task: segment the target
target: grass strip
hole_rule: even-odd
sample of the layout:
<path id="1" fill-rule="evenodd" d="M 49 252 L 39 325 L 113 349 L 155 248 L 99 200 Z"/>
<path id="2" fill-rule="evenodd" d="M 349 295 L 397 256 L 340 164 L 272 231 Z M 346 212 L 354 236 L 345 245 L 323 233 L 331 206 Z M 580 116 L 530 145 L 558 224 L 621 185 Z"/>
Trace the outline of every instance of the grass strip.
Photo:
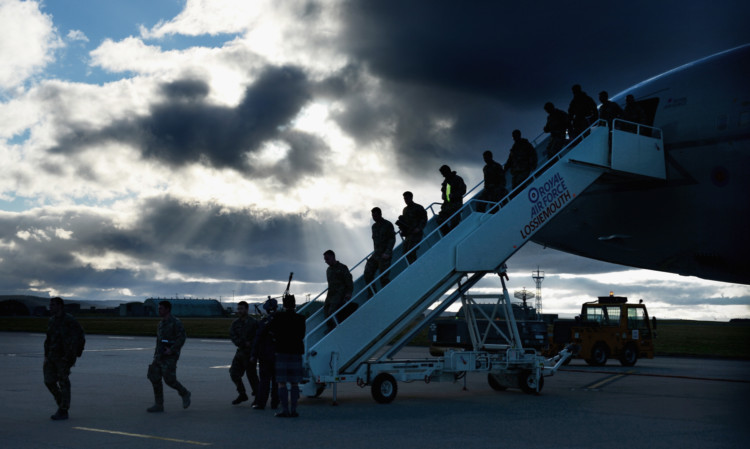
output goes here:
<path id="1" fill-rule="evenodd" d="M 680 356 L 715 357 L 741 359 L 750 359 L 750 324 L 743 323 L 710 322 L 698 321 L 664 320 L 657 323 L 656 356 Z M 159 318 L 111 317 L 77 317 L 87 334 L 142 336 L 155 336 Z M 188 318 L 181 318 L 189 338 L 228 338 L 230 325 L 234 318 Z M 13 331 L 46 333 L 48 318 L 30 317 L 0 317 L 0 331 Z M 425 329 L 414 338 L 412 345 L 428 346 L 427 330 Z"/>

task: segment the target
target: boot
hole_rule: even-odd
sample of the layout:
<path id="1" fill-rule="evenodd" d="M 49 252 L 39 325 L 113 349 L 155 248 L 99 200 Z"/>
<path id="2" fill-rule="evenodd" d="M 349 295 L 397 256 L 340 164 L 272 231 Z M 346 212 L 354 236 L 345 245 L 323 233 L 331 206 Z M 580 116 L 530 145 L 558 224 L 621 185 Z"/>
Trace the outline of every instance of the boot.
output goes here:
<path id="1" fill-rule="evenodd" d="M 236 399 L 232 401 L 232 405 L 236 405 L 249 400 L 249 399 L 246 393 L 245 392 L 241 392 Z"/>
<path id="2" fill-rule="evenodd" d="M 190 406 L 191 402 L 191 394 L 190 392 L 186 390 L 186 392 L 182 397 L 183 404 L 183 408 L 186 409 Z"/>
<path id="3" fill-rule="evenodd" d="M 152 413 L 163 412 L 164 410 L 163 404 L 159 404 L 157 403 L 147 409 L 147 412 Z"/>
<path id="4" fill-rule="evenodd" d="M 290 417 L 298 417 L 297 408 L 298 400 L 300 395 L 300 391 L 298 385 L 292 385 L 290 392 Z"/>
<path id="5" fill-rule="evenodd" d="M 288 395 L 288 391 L 286 386 L 283 386 L 278 388 L 279 397 L 282 407 L 282 412 L 287 415 L 289 414 Z"/>
<path id="6" fill-rule="evenodd" d="M 53 420 L 67 420 L 69 416 L 68 415 L 68 411 L 61 408 L 60 408 L 56 411 L 57 412 L 49 417 Z"/>

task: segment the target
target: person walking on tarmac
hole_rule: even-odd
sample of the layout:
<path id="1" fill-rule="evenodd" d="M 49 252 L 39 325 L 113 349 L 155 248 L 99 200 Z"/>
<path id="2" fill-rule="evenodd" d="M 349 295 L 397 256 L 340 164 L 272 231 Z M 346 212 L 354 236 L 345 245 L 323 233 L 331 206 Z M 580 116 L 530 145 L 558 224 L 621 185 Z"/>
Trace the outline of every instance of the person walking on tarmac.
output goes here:
<path id="1" fill-rule="evenodd" d="M 580 85 L 577 84 L 572 86 L 573 98 L 570 103 L 568 113 L 571 123 L 571 139 L 577 136 L 586 129 L 598 119 L 598 113 L 595 101 L 583 91 Z"/>
<path id="2" fill-rule="evenodd" d="M 406 191 L 403 196 L 406 205 L 403 209 L 402 214 L 399 218 L 396 223 L 400 230 L 401 234 L 404 239 L 403 247 L 407 259 L 410 264 L 415 262 L 417 258 L 417 252 L 418 246 L 423 237 L 423 232 L 428 220 L 425 208 L 421 205 L 414 202 L 412 192 Z"/>
<path id="3" fill-rule="evenodd" d="M 169 301 L 161 301 L 158 306 L 158 312 L 161 319 L 158 326 L 154 358 L 148 370 L 148 377 L 152 384 L 154 392 L 155 404 L 146 410 L 150 412 L 164 412 L 163 404 L 164 400 L 162 379 L 170 387 L 177 390 L 182 399 L 183 408 L 188 408 L 191 403 L 191 393 L 176 379 L 176 369 L 181 350 L 186 340 L 186 333 L 181 321 L 172 315 L 171 311 L 172 307 Z"/>
<path id="4" fill-rule="evenodd" d="M 365 284 L 368 285 L 373 281 L 377 272 L 380 271 L 381 275 L 380 280 L 381 288 L 388 284 L 389 280 L 389 275 L 388 270 L 391 264 L 393 248 L 395 244 L 395 231 L 392 223 L 382 217 L 382 210 L 378 207 L 374 207 L 371 211 L 371 215 L 374 222 L 371 228 L 374 248 L 372 254 L 368 259 L 364 268 L 364 274 Z M 367 297 L 370 298 L 375 287 L 371 286 L 367 292 Z"/>
<path id="5" fill-rule="evenodd" d="M 303 363 L 302 356 L 304 352 L 304 339 L 306 331 L 306 322 L 305 317 L 295 312 L 296 303 L 294 295 L 287 294 L 283 295 L 283 310 L 277 313 L 270 325 L 270 332 L 275 340 L 276 358 L 276 379 L 278 383 L 278 392 L 282 410 L 274 415 L 278 417 L 298 417 L 297 408 L 298 400 L 300 395 L 299 384 L 302 380 L 303 374 Z M 289 390 L 287 384 L 291 385 Z"/>
<path id="6" fill-rule="evenodd" d="M 442 225 L 441 230 L 444 235 L 458 225 L 461 218 L 457 213 L 461 208 L 463 204 L 463 196 L 466 192 L 466 185 L 461 177 L 447 165 L 442 165 L 439 170 L 444 179 L 441 185 L 441 197 L 443 202 L 437 219 L 439 225 Z M 450 219 L 447 224 L 443 225 L 445 223 Z"/>
<path id="7" fill-rule="evenodd" d="M 52 297 L 49 302 L 50 318 L 48 322 L 47 333 L 44 343 L 44 361 L 43 365 L 44 383 L 53 396 L 58 407 L 57 412 L 49 417 L 53 420 L 66 420 L 69 416 L 68 412 L 71 400 L 71 384 L 69 379 L 71 367 L 75 365 L 76 359 L 81 355 L 85 341 L 85 335 L 83 329 L 73 316 L 64 312 L 64 300 L 59 297 Z"/>
<path id="8" fill-rule="evenodd" d="M 256 320 L 248 314 L 248 303 L 244 301 L 240 301 L 237 306 L 237 310 L 238 318 L 233 321 L 230 328 L 230 338 L 237 348 L 229 371 L 231 379 L 237 387 L 238 397 L 232 401 L 233 406 L 249 400 L 242 378 L 246 374 L 251 388 L 252 395 L 255 396 L 258 388 L 259 380 L 256 368 L 256 362 L 252 357 L 252 349 L 255 336 L 257 332 L 258 324 Z"/>
<path id="9" fill-rule="evenodd" d="M 562 149 L 566 143 L 566 133 L 570 125 L 570 119 L 567 113 L 559 109 L 555 108 L 553 103 L 547 102 L 543 108 L 548 114 L 547 121 L 543 131 L 550 134 L 550 141 L 547 146 L 546 150 L 548 159 L 550 159 Z"/>
<path id="10" fill-rule="evenodd" d="M 276 299 L 270 298 L 263 304 L 262 308 L 265 315 L 259 324 L 253 344 L 252 355 L 252 360 L 257 360 L 259 367 L 259 383 L 255 401 L 251 408 L 257 410 L 264 410 L 270 393 L 271 399 L 271 406 L 274 410 L 278 407 L 279 399 L 275 368 L 275 345 L 270 329 L 278 307 L 278 303 Z"/>
<path id="11" fill-rule="evenodd" d="M 353 281 L 352 276 L 347 266 L 337 260 L 334 252 L 330 249 L 324 252 L 324 260 L 328 266 L 326 272 L 326 276 L 328 285 L 327 294 L 324 304 L 324 314 L 327 319 L 347 302 L 351 299 L 353 288 Z M 327 321 L 328 331 L 332 330 L 336 325 L 332 319 Z M 336 316 L 340 321 L 343 321 L 344 316 L 340 314 Z"/>
<path id="12" fill-rule="evenodd" d="M 510 150 L 509 155 L 504 167 L 506 171 L 510 171 L 512 178 L 512 188 L 514 189 L 526 179 L 536 167 L 538 161 L 536 151 L 532 144 L 526 139 L 521 137 L 521 131 L 517 129 L 512 132 L 512 136 L 514 143 Z"/>

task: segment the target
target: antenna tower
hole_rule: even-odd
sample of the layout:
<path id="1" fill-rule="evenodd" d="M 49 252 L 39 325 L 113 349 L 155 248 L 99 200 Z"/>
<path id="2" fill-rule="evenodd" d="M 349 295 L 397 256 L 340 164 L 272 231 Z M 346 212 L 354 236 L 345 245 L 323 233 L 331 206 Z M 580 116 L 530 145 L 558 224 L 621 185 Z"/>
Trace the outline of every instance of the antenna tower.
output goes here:
<path id="1" fill-rule="evenodd" d="M 532 273 L 532 277 L 536 284 L 536 312 L 539 316 L 542 312 L 542 299 L 541 286 L 544 279 L 544 271 L 540 271 L 538 266 L 536 271 Z"/>
<path id="2" fill-rule="evenodd" d="M 524 289 L 514 292 L 514 297 L 522 300 L 522 304 L 523 320 L 527 320 L 530 319 L 528 305 L 527 300 L 533 299 L 535 296 L 535 294 L 523 288 Z"/>

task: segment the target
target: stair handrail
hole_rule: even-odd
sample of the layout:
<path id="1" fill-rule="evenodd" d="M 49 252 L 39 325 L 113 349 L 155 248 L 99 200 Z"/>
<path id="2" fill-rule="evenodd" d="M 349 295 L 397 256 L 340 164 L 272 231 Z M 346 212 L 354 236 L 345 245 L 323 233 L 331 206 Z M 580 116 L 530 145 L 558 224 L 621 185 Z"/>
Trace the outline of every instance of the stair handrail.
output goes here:
<path id="1" fill-rule="evenodd" d="M 490 213 L 495 209 L 499 210 L 503 203 L 512 199 L 569 152 L 591 134 L 592 129 L 602 126 L 608 126 L 606 120 L 598 119 L 572 140 L 556 154 L 533 172 L 521 183 L 504 197 L 497 201 L 485 213 Z M 339 325 L 336 315 L 347 306 L 358 298 L 364 292 L 368 291 L 386 273 L 380 272 L 371 282 L 367 284 L 347 301 L 308 333 L 305 337 L 305 341 L 325 324 L 330 320 L 334 320 L 334 324 Z M 397 265 L 410 253 L 417 250 L 421 245 L 427 243 L 429 238 L 437 234 L 439 242 L 444 236 L 439 232 L 442 225 L 438 225 L 434 230 L 422 238 L 419 244 L 391 263 L 391 267 Z M 472 197 L 460 208 L 444 221 L 445 223 L 460 215 L 465 209 L 474 210 L 477 202 L 482 201 Z M 464 197 L 478 188 L 484 181 L 479 181 Z M 323 312 L 319 309 L 313 316 Z M 402 274 L 403 271 L 396 274 L 394 278 Z M 430 208 L 434 205 L 440 203 L 431 203 Z M 392 275 L 390 267 L 387 272 Z M 406 265 L 410 265 L 407 258 Z M 358 265 L 367 258 L 366 256 Z M 378 292 L 373 292 L 374 297 Z M 435 214 L 431 220 L 435 218 Z"/>

